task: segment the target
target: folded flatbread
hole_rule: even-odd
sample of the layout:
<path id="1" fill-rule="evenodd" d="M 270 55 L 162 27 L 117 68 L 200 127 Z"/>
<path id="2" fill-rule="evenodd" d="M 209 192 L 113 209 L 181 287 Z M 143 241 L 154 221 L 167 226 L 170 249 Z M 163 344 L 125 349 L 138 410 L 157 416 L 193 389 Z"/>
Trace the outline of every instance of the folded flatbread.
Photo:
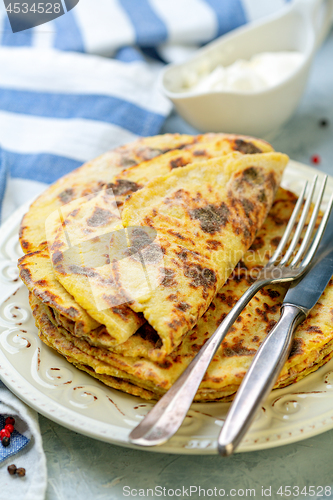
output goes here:
<path id="1" fill-rule="evenodd" d="M 160 173 L 167 173 L 194 161 L 203 161 L 235 151 L 245 154 L 256 154 L 273 150 L 271 146 L 262 140 L 239 136 L 222 134 L 205 134 L 197 137 L 167 134 L 169 135 L 141 140 L 102 156 L 59 180 L 36 200 L 23 220 L 21 228 L 21 244 L 25 251 L 36 251 L 33 258 L 23 258 L 20 263 L 21 277 L 30 290 L 38 297 L 41 287 L 45 297 L 51 286 L 54 308 L 64 300 L 68 306 L 74 309 L 80 306 L 85 315 L 82 327 L 76 327 L 84 334 L 103 324 L 107 330 L 102 336 L 109 346 L 128 340 L 143 323 L 143 316 L 134 312 L 126 303 L 126 299 L 118 297 L 111 280 L 112 272 L 108 263 L 110 233 L 117 228 L 123 204 L 127 195 L 140 189 L 151 179 Z M 36 285 L 28 273 L 35 275 L 35 262 L 45 270 L 44 283 Z M 49 246 L 45 232 L 45 220 L 49 229 Z M 50 250 L 54 266 L 46 263 Z M 134 164 L 143 159 L 139 165 Z M 63 314 L 60 307 L 58 313 Z M 65 259 L 60 258 L 65 254 Z"/>
<path id="2" fill-rule="evenodd" d="M 173 160 L 173 168 L 184 165 L 194 160 L 189 157 L 182 157 L 182 150 L 190 145 L 194 145 L 193 157 L 205 159 L 210 158 L 210 152 L 206 151 L 205 144 L 211 143 L 215 145 L 215 156 L 233 151 L 238 151 L 247 154 L 271 151 L 272 147 L 265 141 L 249 137 L 226 134 L 205 134 L 196 136 L 181 134 L 166 134 L 141 139 L 108 152 L 76 169 L 57 181 L 33 202 L 29 210 L 22 220 L 20 231 L 20 241 L 22 249 L 26 253 L 43 248 L 47 245 L 45 234 L 45 220 L 53 211 L 73 200 L 98 192 L 106 186 L 114 187 L 114 195 L 121 195 L 136 189 L 135 185 L 136 181 L 130 174 L 125 174 L 123 178 L 118 174 L 138 164 L 148 163 L 145 167 L 147 172 L 148 180 L 156 176 L 159 162 L 150 164 L 150 160 L 160 157 L 169 151 L 176 150 L 176 152 L 169 160 Z M 214 147 L 210 147 L 213 154 Z"/>
<path id="3" fill-rule="evenodd" d="M 122 211 L 122 221 L 125 227 L 148 227 L 155 230 L 158 236 L 157 246 L 163 251 L 156 256 L 148 254 L 144 261 L 146 277 L 151 286 L 143 287 L 144 276 L 139 274 L 140 260 L 131 256 L 113 261 L 114 277 L 133 311 L 141 312 L 161 338 L 165 352 L 170 353 L 205 312 L 217 293 L 255 238 L 256 233 L 263 223 L 271 206 L 288 159 L 286 155 L 278 153 L 268 153 L 249 155 L 232 153 L 228 155 L 201 163 L 194 163 L 176 170 L 165 176 L 156 178 L 126 200 Z M 137 288 L 143 291 L 140 296 L 136 292 Z"/>

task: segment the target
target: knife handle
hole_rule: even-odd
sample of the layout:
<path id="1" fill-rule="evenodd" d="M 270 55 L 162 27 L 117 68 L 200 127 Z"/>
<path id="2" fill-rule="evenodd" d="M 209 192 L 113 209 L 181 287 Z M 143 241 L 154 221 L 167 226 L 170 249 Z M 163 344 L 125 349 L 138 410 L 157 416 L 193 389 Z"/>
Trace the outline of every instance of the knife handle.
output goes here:
<path id="1" fill-rule="evenodd" d="M 224 456 L 228 456 L 232 454 L 236 448 L 252 422 L 261 403 L 266 398 L 273 387 L 277 378 L 280 373 L 290 351 L 293 334 L 298 325 L 306 318 L 305 312 L 301 309 L 295 306 L 288 304 L 284 304 L 281 309 L 281 315 L 279 320 L 261 345 L 255 356 L 251 365 L 238 390 L 235 398 L 229 410 L 218 440 L 218 449 L 220 454 Z"/>

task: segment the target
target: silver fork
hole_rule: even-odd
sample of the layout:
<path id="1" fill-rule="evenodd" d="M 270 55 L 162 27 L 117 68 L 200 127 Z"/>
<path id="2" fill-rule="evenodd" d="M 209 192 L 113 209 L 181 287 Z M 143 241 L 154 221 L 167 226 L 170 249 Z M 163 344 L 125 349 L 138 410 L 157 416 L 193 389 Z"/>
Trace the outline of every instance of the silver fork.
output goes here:
<path id="1" fill-rule="evenodd" d="M 300 239 L 310 208 L 317 180 L 317 175 L 313 181 L 293 237 L 282 259 L 278 262 L 286 246 L 303 203 L 307 186 L 306 182 L 282 237 L 276 250 L 264 268 L 260 270 L 256 280 L 238 301 L 210 338 L 204 345 L 180 377 L 134 430 L 130 433 L 129 438 L 131 443 L 143 446 L 161 445 L 174 435 L 181 425 L 189 409 L 205 373 L 211 361 L 227 333 L 244 308 L 259 290 L 268 284 L 292 282 L 306 272 L 318 247 L 325 229 L 333 205 L 333 196 L 331 199 L 313 239 L 312 238 L 327 180 L 327 175 L 323 181 L 304 237 L 299 249 L 289 265 L 287 265 L 291 258 Z"/>

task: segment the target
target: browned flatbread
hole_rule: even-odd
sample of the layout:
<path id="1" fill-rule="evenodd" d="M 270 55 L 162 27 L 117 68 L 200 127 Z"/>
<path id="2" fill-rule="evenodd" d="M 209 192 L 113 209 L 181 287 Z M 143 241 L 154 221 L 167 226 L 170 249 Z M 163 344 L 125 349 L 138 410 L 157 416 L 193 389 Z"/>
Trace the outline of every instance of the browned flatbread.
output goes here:
<path id="1" fill-rule="evenodd" d="M 110 199 L 105 193 L 113 192 L 117 205 L 120 210 L 127 195 L 139 189 L 151 178 L 160 173 L 166 173 L 194 161 L 202 161 L 234 151 L 249 154 L 272 151 L 272 147 L 264 141 L 248 137 L 222 134 L 206 134 L 195 137 L 168 134 L 164 136 L 137 141 L 131 145 L 125 146 L 103 156 L 87 164 L 57 182 L 36 200 L 23 220 L 21 230 L 21 243 L 24 250 L 41 249 L 22 258 L 19 264 L 21 271 L 21 277 L 28 287 L 37 296 L 47 298 L 46 302 L 63 314 L 64 303 L 70 312 L 80 309 L 82 317 L 81 326 L 77 323 L 77 333 L 83 335 L 92 330 L 97 330 L 100 324 L 106 325 L 107 332 L 93 331 L 91 337 L 114 345 L 129 338 L 143 324 L 143 316 L 137 314 L 111 293 L 109 284 L 112 271 L 108 269 L 108 243 L 105 238 L 99 242 L 97 250 L 94 242 L 90 245 L 91 251 L 87 252 L 88 237 L 92 241 L 94 236 L 107 236 L 114 225 L 114 219 L 102 217 L 109 213 Z M 41 216 L 46 220 L 53 214 L 66 222 L 66 232 L 63 236 L 62 245 L 69 240 L 72 246 L 79 242 L 85 242 L 85 265 L 75 267 L 76 271 L 71 271 L 53 276 L 53 269 L 47 258 L 45 230 Z M 92 266 L 92 260 L 100 266 L 94 270 L 94 276 L 88 276 L 83 269 Z M 142 159 L 145 161 L 126 170 L 121 170 L 129 164 L 133 165 Z M 59 258 L 59 249 L 55 248 L 55 259 Z M 100 304 L 96 309 L 96 298 Z M 106 261 L 100 262 L 104 255 Z M 122 172 L 115 177 L 115 172 Z M 34 281 L 33 275 L 39 278 Z M 82 250 L 78 258 L 82 258 Z M 93 294 L 97 290 L 100 295 Z M 106 242 L 106 249 L 102 246 Z"/>
<path id="2" fill-rule="evenodd" d="M 266 218 L 289 157 L 278 153 L 266 153 L 250 155 L 234 153 L 202 163 L 194 163 L 152 181 L 144 188 L 134 193 L 125 203 L 122 215 L 122 221 L 125 227 L 149 227 L 157 232 L 156 243 L 147 248 L 147 259 L 142 251 L 145 265 L 144 271 L 141 261 L 131 255 L 114 261 L 115 278 L 133 310 L 142 313 L 161 338 L 166 353 L 172 352 L 187 332 L 194 326 L 205 311 L 238 262 L 252 243 L 256 233 Z M 163 252 L 150 254 L 152 247 L 158 245 Z"/>
<path id="3" fill-rule="evenodd" d="M 211 154 L 218 156 L 218 150 L 223 154 L 233 151 L 239 151 L 245 154 L 272 151 L 271 146 L 264 141 L 248 137 L 223 134 L 205 134 L 196 136 L 177 134 L 164 134 L 164 135 L 142 138 L 134 142 L 106 153 L 61 178 L 36 199 L 23 219 L 20 230 L 20 242 L 24 253 L 32 252 L 47 246 L 45 235 L 45 220 L 53 211 L 75 199 L 86 196 L 99 191 L 108 185 L 113 188 L 115 196 L 122 196 L 137 189 L 136 182 L 127 169 L 143 162 L 148 162 L 144 169 L 149 179 L 157 174 L 158 163 L 154 162 L 149 166 L 149 161 L 173 150 L 177 150 L 174 160 L 174 166 L 182 166 L 194 160 L 186 152 L 186 157 L 181 158 L 183 148 L 190 145 L 200 145 L 192 151 L 195 158 L 209 158 Z M 214 147 L 212 146 L 209 151 L 205 151 L 205 144 L 215 143 L 215 153 L 213 154 Z M 125 171 L 124 177 L 119 177 L 120 172 Z M 143 185 L 142 178 L 139 182 Z"/>

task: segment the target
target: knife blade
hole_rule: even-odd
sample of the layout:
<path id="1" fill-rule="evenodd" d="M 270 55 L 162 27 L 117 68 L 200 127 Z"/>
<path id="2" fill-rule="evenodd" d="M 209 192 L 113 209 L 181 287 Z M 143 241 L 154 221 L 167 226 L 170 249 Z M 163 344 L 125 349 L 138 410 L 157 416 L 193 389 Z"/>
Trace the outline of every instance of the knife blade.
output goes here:
<path id="1" fill-rule="evenodd" d="M 333 275 L 333 211 L 328 221 L 326 229 L 312 264 L 307 273 L 296 282 L 291 285 L 284 299 L 281 309 L 281 317 L 259 348 L 230 408 L 218 439 L 218 450 L 221 455 L 228 456 L 233 453 L 252 422 L 261 403 L 268 395 L 274 386 L 275 382 L 283 367 L 290 351 L 294 332 L 299 324 L 303 322 L 322 294 Z"/>
<path id="2" fill-rule="evenodd" d="M 300 308 L 307 314 L 312 309 L 319 299 L 333 275 L 333 213 L 332 211 L 326 229 L 319 247 L 316 253 L 313 263 L 310 267 L 309 271 L 299 280 L 293 283 L 290 287 L 283 301 L 283 305 L 290 304 Z"/>

